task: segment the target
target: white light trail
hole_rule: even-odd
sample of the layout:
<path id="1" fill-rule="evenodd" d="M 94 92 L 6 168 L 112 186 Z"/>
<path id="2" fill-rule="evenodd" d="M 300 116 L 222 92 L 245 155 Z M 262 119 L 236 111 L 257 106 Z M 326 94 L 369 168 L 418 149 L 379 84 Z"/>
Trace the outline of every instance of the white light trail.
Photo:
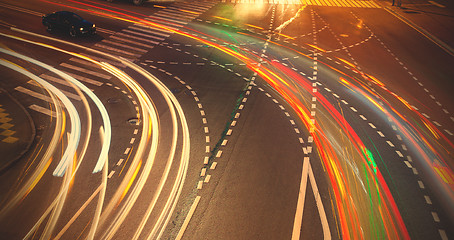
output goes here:
<path id="1" fill-rule="evenodd" d="M 79 143 L 80 137 L 80 132 L 81 128 L 79 115 L 76 109 L 69 99 L 58 89 L 44 80 L 33 74 L 29 72 L 24 69 L 3 60 L 1 60 L 0 63 L 4 66 L 12 69 L 34 80 L 44 87 L 52 92 L 61 100 L 68 112 L 71 120 L 71 129 L 70 136 L 67 147 L 59 164 L 54 172 L 54 175 L 62 176 L 71 159 L 75 156 L 77 147 Z M 15 52 L 1 48 L 0 47 L 0 52 L 34 63 L 41 66 L 46 66 L 44 63 L 41 63 L 31 58 Z M 52 70 L 53 68 L 47 65 L 47 68 L 47 69 Z"/>
<path id="2" fill-rule="evenodd" d="M 48 65 L 27 57 L 22 55 L 24 60 L 28 59 L 33 63 L 37 65 L 47 69 L 55 73 L 74 84 L 90 97 L 90 98 L 96 105 L 100 113 L 103 120 L 104 133 L 104 137 L 100 154 L 93 172 L 94 173 L 101 171 L 105 161 L 107 161 L 108 156 L 108 152 L 110 148 L 111 138 L 111 124 L 109 116 L 104 106 L 97 96 L 87 87 L 77 80 L 71 76 L 63 72 Z M 99 62 L 85 56 L 81 55 L 61 49 L 56 47 L 41 43 L 28 40 L 18 37 L 6 34 L 0 33 L 0 36 L 4 36 L 6 37 L 41 46 L 55 50 L 78 57 L 94 63 L 100 65 Z M 54 175 L 58 176 L 62 176 L 64 173 L 64 168 L 61 166 L 54 171 Z"/>

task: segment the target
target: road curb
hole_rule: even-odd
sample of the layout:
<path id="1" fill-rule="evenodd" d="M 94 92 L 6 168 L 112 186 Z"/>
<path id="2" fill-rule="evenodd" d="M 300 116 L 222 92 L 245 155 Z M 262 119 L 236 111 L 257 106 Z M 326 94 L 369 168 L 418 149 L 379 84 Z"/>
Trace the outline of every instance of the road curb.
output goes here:
<path id="1" fill-rule="evenodd" d="M 35 138 L 36 134 L 36 129 L 33 121 L 30 114 L 29 113 L 25 107 L 16 99 L 10 94 L 5 90 L 2 88 L 0 88 L 0 93 L 3 93 L 12 101 L 19 107 L 19 111 L 22 111 L 25 116 L 28 119 L 23 121 L 27 121 L 30 126 L 31 131 L 31 135 L 26 141 L 26 147 L 21 151 L 17 153 L 15 157 L 14 157 L 4 164 L 3 163 L 0 167 L 0 175 L 4 173 L 6 171 L 18 161 L 27 153 L 31 146 Z"/>

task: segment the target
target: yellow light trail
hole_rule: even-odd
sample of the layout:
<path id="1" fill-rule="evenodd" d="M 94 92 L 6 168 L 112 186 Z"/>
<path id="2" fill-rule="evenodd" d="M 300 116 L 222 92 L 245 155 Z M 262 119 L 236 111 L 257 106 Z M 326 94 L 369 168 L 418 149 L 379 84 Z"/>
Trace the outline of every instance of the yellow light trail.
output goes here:
<path id="1" fill-rule="evenodd" d="M 264 30 L 264 28 L 257 26 L 249 24 L 244 24 L 244 25 L 254 28 L 261 30 Z"/>
<path id="2" fill-rule="evenodd" d="M 223 18 L 225 17 L 215 16 L 211 16 L 213 17 L 221 20 L 228 21 L 233 21 L 231 19 Z"/>

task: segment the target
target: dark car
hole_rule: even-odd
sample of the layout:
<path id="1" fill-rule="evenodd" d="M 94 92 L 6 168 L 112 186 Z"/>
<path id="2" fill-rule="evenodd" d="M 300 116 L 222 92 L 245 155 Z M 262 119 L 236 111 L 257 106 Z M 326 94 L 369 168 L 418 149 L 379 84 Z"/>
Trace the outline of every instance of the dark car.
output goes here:
<path id="1" fill-rule="evenodd" d="M 84 19 L 78 15 L 72 12 L 66 11 L 60 11 L 45 15 L 42 19 L 42 22 L 49 32 L 56 30 L 69 33 L 70 36 L 75 37 L 81 35 L 92 35 L 96 33 L 96 28 L 94 24 Z"/>
<path id="2" fill-rule="evenodd" d="M 136 5 L 141 5 L 146 1 L 144 0 L 132 0 L 132 2 Z M 109 2 L 113 2 L 113 0 L 106 0 Z"/>

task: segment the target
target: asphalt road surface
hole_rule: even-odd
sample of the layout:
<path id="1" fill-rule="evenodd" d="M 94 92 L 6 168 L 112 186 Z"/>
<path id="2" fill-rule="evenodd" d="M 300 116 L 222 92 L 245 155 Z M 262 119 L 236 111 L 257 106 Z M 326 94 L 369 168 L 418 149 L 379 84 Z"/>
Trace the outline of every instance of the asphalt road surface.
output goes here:
<path id="1" fill-rule="evenodd" d="M 452 239 L 454 222 L 454 128 L 453 39 L 448 32 L 454 28 L 452 6 L 449 2 L 432 1 L 395 2 L 400 8 L 385 1 L 331 0 L 277 1 L 149 1 L 138 7 L 127 1 L 78 0 L 0 1 L 0 141 L 0 207 L 0 239 Z M 43 14 L 62 10 L 71 11 L 96 24 L 96 35 L 72 37 L 65 31 L 48 32 L 41 22 Z"/>

